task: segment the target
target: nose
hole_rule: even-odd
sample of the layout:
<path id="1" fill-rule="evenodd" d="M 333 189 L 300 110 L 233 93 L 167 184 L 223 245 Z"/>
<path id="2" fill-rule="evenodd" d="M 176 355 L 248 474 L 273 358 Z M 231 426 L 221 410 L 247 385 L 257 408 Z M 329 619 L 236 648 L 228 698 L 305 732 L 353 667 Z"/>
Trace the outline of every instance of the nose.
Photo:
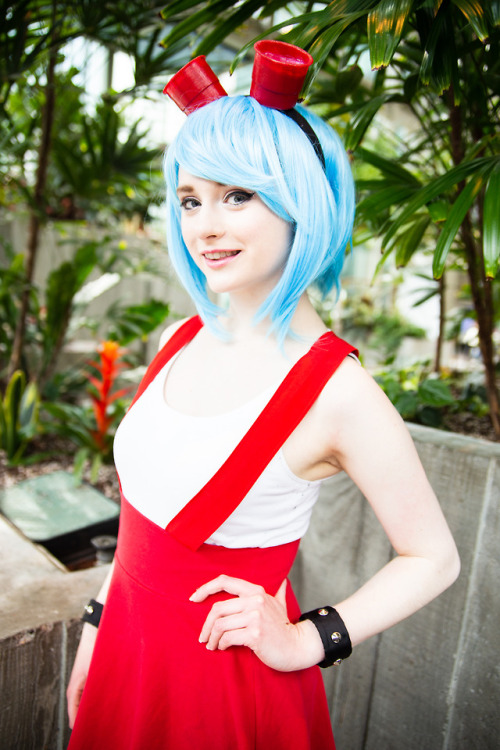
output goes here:
<path id="1" fill-rule="evenodd" d="M 206 240 L 220 238 L 225 232 L 223 218 L 220 211 L 213 205 L 203 205 L 197 216 L 198 224 L 198 234 L 201 239 Z"/>

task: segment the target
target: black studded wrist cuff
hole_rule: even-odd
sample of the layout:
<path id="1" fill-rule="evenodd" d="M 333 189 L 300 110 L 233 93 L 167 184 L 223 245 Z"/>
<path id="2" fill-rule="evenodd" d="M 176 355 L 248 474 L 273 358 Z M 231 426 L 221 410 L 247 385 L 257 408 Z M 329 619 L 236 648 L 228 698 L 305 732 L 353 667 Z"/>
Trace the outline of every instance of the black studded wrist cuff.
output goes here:
<path id="1" fill-rule="evenodd" d="M 81 618 L 83 622 L 86 622 L 98 628 L 103 610 L 103 604 L 93 599 L 91 599 L 88 604 L 86 604 L 84 608 L 84 612 Z"/>
<path id="2" fill-rule="evenodd" d="M 348 632 L 342 619 L 336 610 L 330 606 L 326 606 L 303 614 L 299 618 L 300 621 L 307 619 L 313 622 L 319 633 L 325 650 L 325 659 L 318 664 L 323 668 L 339 664 L 351 654 L 352 650 L 352 646 Z"/>

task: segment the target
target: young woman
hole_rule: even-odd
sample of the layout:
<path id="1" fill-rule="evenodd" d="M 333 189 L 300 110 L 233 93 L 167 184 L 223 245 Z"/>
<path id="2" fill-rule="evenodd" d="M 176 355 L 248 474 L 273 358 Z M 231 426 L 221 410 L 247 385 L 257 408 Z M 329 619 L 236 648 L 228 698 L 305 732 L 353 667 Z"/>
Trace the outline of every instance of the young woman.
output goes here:
<path id="1" fill-rule="evenodd" d="M 71 748 L 247 750 L 335 748 L 319 668 L 343 660 L 357 644 L 415 612 L 453 582 L 459 567 L 455 545 L 405 426 L 391 404 L 356 359 L 353 348 L 328 331 L 310 303 L 306 290 L 313 284 L 325 293 L 338 283 L 344 250 L 352 231 L 354 192 L 348 160 L 333 130 L 305 109 L 259 103 L 254 97 L 221 96 L 191 113 L 167 155 L 168 245 L 173 264 L 201 315 L 173 326 L 164 333 L 161 346 L 115 439 L 115 456 L 123 494 L 119 542 L 112 573 L 88 612 L 68 690 Z M 345 470 L 366 496 L 396 551 L 395 558 L 344 601 L 328 604 L 302 616 L 286 578 L 323 480 Z M 228 300 L 223 310 L 212 301 L 219 294 Z M 331 566 L 336 564 L 336 549 L 331 549 Z"/>

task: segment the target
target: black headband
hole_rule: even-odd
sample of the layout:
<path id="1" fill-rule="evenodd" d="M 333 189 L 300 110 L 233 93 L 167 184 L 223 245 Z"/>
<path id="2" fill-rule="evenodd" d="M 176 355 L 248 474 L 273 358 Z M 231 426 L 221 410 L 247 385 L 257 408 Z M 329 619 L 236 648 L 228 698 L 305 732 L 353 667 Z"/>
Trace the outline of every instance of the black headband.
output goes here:
<path id="1" fill-rule="evenodd" d="M 316 154 L 322 165 L 323 170 L 326 172 L 326 166 L 324 154 L 319 140 L 314 130 L 304 116 L 295 109 L 281 110 L 280 111 L 295 122 L 301 129 L 307 137 L 313 147 Z"/>

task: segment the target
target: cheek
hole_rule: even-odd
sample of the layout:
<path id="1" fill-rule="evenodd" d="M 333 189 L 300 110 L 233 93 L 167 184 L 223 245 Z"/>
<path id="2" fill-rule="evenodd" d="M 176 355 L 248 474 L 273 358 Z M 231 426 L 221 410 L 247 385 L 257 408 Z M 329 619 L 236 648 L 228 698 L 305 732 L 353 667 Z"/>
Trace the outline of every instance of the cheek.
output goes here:
<path id="1" fill-rule="evenodd" d="M 192 232 L 190 229 L 189 222 L 185 219 L 184 215 L 181 215 L 180 227 L 181 235 L 187 248 L 191 253 L 192 239 Z"/>

